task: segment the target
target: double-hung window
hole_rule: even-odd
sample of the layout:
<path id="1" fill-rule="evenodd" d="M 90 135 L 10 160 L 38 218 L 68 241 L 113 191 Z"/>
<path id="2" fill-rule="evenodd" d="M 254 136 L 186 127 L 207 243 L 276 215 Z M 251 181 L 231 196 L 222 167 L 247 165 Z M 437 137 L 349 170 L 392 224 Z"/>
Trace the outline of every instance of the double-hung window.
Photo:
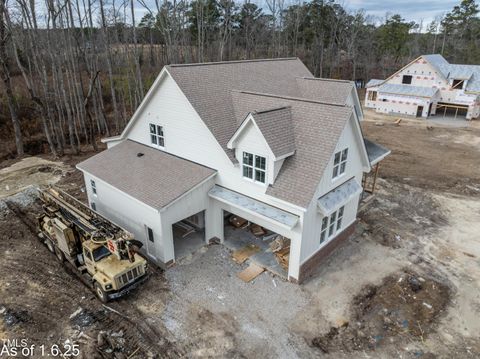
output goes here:
<path id="1" fill-rule="evenodd" d="M 245 152 L 243 152 L 243 176 L 252 180 L 256 182 L 266 183 L 266 158 L 264 157 Z"/>
<path id="2" fill-rule="evenodd" d="M 328 216 L 323 217 L 321 226 L 320 241 L 320 245 L 321 245 L 331 238 L 337 233 L 341 230 L 344 212 L 344 206 L 339 208 L 339 209 Z"/>
<path id="3" fill-rule="evenodd" d="M 347 148 L 342 151 L 337 152 L 334 156 L 333 173 L 332 178 L 334 179 L 340 176 L 345 173 L 348 154 L 348 148 Z"/>
<path id="4" fill-rule="evenodd" d="M 95 196 L 97 195 L 97 191 L 96 184 L 94 180 L 90 180 L 91 188 L 92 192 Z"/>
<path id="5" fill-rule="evenodd" d="M 164 136 L 163 127 L 159 125 L 151 124 L 150 125 L 150 133 L 151 143 L 155 145 L 160 147 L 164 147 Z"/>

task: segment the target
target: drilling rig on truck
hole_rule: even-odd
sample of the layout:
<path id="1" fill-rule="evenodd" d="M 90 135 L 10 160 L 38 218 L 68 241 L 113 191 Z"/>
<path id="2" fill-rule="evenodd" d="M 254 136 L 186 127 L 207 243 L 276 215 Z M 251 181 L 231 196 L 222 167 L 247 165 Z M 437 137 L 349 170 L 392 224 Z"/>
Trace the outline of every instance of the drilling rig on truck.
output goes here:
<path id="1" fill-rule="evenodd" d="M 38 235 L 40 239 L 47 247 L 62 262 L 67 262 L 72 265 L 83 282 L 91 288 L 102 302 L 121 297 L 142 284 L 147 278 L 147 261 L 138 252 L 142 245 L 132 234 L 107 219 L 70 195 L 56 188 L 51 187 L 39 190 L 39 196 L 42 202 L 43 213 L 37 217 L 39 231 Z"/>

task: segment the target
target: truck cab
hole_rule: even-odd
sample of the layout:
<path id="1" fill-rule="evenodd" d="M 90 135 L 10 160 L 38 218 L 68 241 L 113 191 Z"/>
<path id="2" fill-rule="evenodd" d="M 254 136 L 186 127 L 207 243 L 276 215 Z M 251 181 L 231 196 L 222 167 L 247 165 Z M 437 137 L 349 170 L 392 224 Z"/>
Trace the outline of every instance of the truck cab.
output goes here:
<path id="1" fill-rule="evenodd" d="M 118 297 L 124 294 L 125 290 L 130 288 L 145 277 L 147 263 L 144 258 L 136 254 L 134 262 L 118 260 L 116 256 L 110 252 L 108 248 L 102 243 L 98 243 L 91 240 L 83 242 L 83 256 L 85 265 L 87 272 L 91 275 L 94 282 L 95 290 L 97 295 L 102 301 Z"/>

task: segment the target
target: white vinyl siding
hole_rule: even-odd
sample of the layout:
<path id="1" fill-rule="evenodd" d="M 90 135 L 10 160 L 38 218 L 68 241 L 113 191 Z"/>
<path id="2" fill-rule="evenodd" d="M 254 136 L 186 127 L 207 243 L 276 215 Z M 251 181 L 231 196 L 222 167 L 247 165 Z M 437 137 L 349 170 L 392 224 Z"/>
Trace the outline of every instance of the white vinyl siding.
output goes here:
<path id="1" fill-rule="evenodd" d="M 150 131 L 150 136 L 151 144 L 161 147 L 165 146 L 164 140 L 164 136 L 163 127 L 159 125 L 157 125 L 150 123 L 149 127 Z"/>

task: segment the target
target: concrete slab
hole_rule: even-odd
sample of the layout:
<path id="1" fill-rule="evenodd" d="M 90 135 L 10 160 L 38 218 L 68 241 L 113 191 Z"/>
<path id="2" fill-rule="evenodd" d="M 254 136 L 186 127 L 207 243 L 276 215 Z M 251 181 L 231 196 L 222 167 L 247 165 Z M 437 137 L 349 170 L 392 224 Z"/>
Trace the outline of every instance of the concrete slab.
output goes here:
<path id="1" fill-rule="evenodd" d="M 241 249 L 249 245 L 255 245 L 261 248 L 259 252 L 249 257 L 249 261 L 253 262 L 263 267 L 268 271 L 286 280 L 288 279 L 288 273 L 277 261 L 274 254 L 270 251 L 269 243 L 275 238 L 265 241 L 256 237 L 251 233 L 249 227 L 244 229 L 238 228 L 234 228 L 233 226 L 227 225 L 224 229 L 224 233 L 225 237 L 224 246 L 233 251 Z M 267 235 L 272 234 L 270 231 Z"/>
<path id="2" fill-rule="evenodd" d="M 202 230 L 197 230 L 197 232 L 192 233 L 183 238 L 181 237 L 182 232 L 178 229 L 174 227 L 173 229 L 174 245 L 175 260 L 178 260 L 187 256 L 197 251 L 202 247 L 206 245 L 204 231 Z"/>

